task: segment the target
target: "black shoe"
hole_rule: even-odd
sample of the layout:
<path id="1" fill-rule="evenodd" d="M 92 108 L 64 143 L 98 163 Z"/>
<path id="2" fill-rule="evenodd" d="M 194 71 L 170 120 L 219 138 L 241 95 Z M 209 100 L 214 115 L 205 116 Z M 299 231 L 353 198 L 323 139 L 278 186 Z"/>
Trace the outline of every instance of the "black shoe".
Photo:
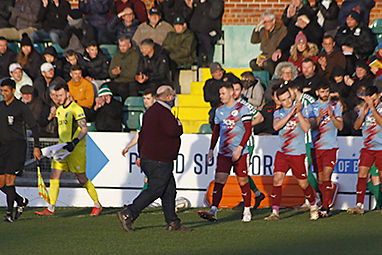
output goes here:
<path id="1" fill-rule="evenodd" d="M 260 195 L 255 197 L 255 203 L 253 209 L 257 209 L 261 203 L 265 198 L 265 195 L 262 193 L 260 193 Z"/>
<path id="2" fill-rule="evenodd" d="M 23 198 L 23 202 L 19 205 L 16 207 L 16 211 L 14 219 L 16 220 L 21 217 L 22 213 L 23 213 L 26 206 L 28 205 L 29 201 L 27 198 Z"/>
<path id="3" fill-rule="evenodd" d="M 171 231 L 183 231 L 187 232 L 188 231 L 192 231 L 193 229 L 184 225 L 180 224 L 182 223 L 176 222 L 172 222 L 168 224 L 166 230 Z"/>
<path id="4" fill-rule="evenodd" d="M 4 217 L 4 221 L 3 219 L 4 222 L 13 223 L 15 221 L 11 213 L 7 213 Z"/>
<path id="5" fill-rule="evenodd" d="M 244 207 L 244 202 L 243 201 L 241 202 L 232 208 L 232 210 L 243 211 Z"/>
<path id="6" fill-rule="evenodd" d="M 122 225 L 123 229 L 128 232 L 132 232 L 135 231 L 133 227 L 132 226 L 133 222 L 133 218 L 132 217 L 127 211 L 128 210 L 124 210 L 122 211 L 117 213 L 117 216 Z"/>

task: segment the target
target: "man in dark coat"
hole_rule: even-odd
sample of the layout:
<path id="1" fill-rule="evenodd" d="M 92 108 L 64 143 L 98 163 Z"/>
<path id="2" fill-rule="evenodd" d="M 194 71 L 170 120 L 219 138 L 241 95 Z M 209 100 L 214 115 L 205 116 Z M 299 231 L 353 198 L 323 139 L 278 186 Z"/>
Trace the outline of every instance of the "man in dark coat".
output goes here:
<path id="1" fill-rule="evenodd" d="M 10 76 L 9 75 L 8 69 L 10 64 L 15 62 L 15 60 L 16 56 L 14 52 L 7 47 L 7 39 L 3 37 L 0 37 L 0 79 Z"/>

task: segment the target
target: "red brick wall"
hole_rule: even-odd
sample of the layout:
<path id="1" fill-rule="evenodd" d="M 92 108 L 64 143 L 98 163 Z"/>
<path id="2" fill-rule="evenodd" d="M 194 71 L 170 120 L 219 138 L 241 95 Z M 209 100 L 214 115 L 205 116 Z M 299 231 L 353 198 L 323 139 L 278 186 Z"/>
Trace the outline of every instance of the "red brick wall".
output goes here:
<path id="1" fill-rule="evenodd" d="M 222 22 L 226 25 L 252 25 L 257 23 L 261 14 L 267 9 L 271 9 L 280 16 L 286 6 L 291 0 L 225 0 L 225 14 Z M 382 18 L 382 1 L 376 0 L 376 5 L 373 9 L 371 15 L 371 21 L 377 18 Z M 154 0 L 143 0 L 146 4 L 148 8 L 152 6 Z M 78 1 L 79 0 L 69 0 L 75 7 Z M 344 0 L 336 0 L 341 4 Z M 314 3 L 314 0 L 310 0 L 311 3 Z"/>

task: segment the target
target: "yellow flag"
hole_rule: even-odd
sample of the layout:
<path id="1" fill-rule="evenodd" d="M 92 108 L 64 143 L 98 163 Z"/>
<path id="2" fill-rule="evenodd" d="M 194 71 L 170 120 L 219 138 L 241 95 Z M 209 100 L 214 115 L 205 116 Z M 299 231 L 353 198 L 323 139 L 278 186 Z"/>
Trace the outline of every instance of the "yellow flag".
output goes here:
<path id="1" fill-rule="evenodd" d="M 39 196 L 49 203 L 50 203 L 49 194 L 46 186 L 43 179 L 42 174 L 41 176 L 40 166 L 37 166 L 37 170 L 38 186 L 38 192 Z"/>

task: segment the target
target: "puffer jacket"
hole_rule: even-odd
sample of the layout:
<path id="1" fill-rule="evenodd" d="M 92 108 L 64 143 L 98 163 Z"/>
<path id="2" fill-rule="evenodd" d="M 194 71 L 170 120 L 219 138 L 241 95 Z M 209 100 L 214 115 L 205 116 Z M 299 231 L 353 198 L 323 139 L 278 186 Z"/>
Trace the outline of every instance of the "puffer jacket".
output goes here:
<path id="1" fill-rule="evenodd" d="M 86 52 L 83 57 L 79 59 L 79 63 L 81 67 L 83 70 L 83 75 L 85 76 L 89 76 L 97 80 L 101 80 L 106 79 L 110 76 L 108 74 L 109 64 L 109 60 L 107 56 L 101 51 L 103 50 L 99 50 L 98 54 L 95 59 L 90 58 L 89 54 Z"/>

